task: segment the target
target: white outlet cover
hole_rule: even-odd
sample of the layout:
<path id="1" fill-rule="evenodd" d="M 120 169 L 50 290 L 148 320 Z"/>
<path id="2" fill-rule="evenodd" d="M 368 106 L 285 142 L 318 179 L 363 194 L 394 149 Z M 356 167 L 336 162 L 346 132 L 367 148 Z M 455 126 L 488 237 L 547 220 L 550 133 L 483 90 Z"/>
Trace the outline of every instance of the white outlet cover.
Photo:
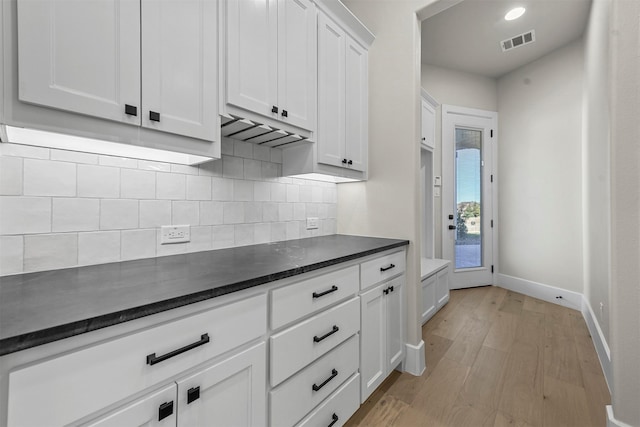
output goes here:
<path id="1" fill-rule="evenodd" d="M 318 218 L 316 217 L 308 217 L 307 220 L 307 225 L 306 229 L 309 230 L 314 229 L 318 229 Z"/>
<path id="2" fill-rule="evenodd" d="M 185 243 L 190 241 L 190 225 L 174 225 L 170 226 L 161 226 L 161 244 Z"/>

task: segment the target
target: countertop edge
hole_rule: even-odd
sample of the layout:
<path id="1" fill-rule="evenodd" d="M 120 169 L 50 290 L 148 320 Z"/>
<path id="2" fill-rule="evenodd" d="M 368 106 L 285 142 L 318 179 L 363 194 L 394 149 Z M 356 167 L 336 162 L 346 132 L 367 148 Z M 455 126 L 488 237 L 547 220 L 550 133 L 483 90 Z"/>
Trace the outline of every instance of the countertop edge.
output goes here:
<path id="1" fill-rule="evenodd" d="M 409 245 L 409 240 L 400 240 L 377 248 L 360 251 L 352 254 L 325 261 L 302 266 L 272 274 L 237 282 L 207 290 L 155 302 L 115 312 L 18 335 L 0 340 L 0 356 L 2 356 L 78 335 L 108 327 L 199 302 L 291 277 L 353 260 L 389 250 Z"/>

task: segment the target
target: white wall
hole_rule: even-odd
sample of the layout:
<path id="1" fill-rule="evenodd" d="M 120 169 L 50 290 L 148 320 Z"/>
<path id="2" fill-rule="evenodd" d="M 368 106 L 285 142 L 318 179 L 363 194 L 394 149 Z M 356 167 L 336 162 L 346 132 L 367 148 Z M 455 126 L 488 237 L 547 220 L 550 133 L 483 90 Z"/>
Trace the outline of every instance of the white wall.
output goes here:
<path id="1" fill-rule="evenodd" d="M 282 151 L 224 138 L 222 159 L 194 167 L 2 143 L 0 149 L 0 275 L 55 269 L 262 243 L 336 233 L 336 184 L 281 177 Z M 159 226 L 172 224 L 191 224 L 191 242 L 160 246 Z M 306 230 L 306 216 L 320 217 L 320 230 Z"/>
<path id="2" fill-rule="evenodd" d="M 609 60 L 609 0 L 595 0 L 592 4 L 590 17 L 585 35 L 585 71 L 583 105 L 583 172 L 582 176 L 584 260 L 584 293 L 600 327 L 605 341 L 609 343 L 609 321 L 610 305 L 609 301 L 610 285 L 611 238 L 610 223 L 611 198 L 610 189 L 610 148 L 608 68 Z"/>
<path id="3" fill-rule="evenodd" d="M 499 267 L 502 274 L 582 293 L 582 210 L 581 187 L 581 131 L 583 63 L 583 44 L 578 40 L 498 79 L 499 143 L 498 165 L 499 177 Z"/>
<path id="4" fill-rule="evenodd" d="M 496 79 L 430 65 L 422 64 L 421 71 L 421 83 L 423 88 L 441 104 L 445 104 L 493 111 L 497 111 L 498 107 L 497 94 L 497 83 Z M 435 258 L 442 257 L 442 211 L 441 198 L 437 197 L 434 204 L 435 208 L 434 232 L 435 238 Z M 434 175 L 442 176 L 441 107 L 436 110 L 436 147 L 434 151 Z M 421 24 L 428 25 L 428 19 Z"/>
<path id="5" fill-rule="evenodd" d="M 613 0 L 611 15 L 611 74 L 609 87 L 611 98 L 611 137 L 612 255 L 611 308 L 611 325 L 610 330 L 613 373 L 612 403 L 615 418 L 631 426 L 640 426 L 640 368 L 638 362 L 640 358 L 640 282 L 640 184 L 640 89 L 639 81 L 640 71 L 640 2 L 633 0 Z"/>

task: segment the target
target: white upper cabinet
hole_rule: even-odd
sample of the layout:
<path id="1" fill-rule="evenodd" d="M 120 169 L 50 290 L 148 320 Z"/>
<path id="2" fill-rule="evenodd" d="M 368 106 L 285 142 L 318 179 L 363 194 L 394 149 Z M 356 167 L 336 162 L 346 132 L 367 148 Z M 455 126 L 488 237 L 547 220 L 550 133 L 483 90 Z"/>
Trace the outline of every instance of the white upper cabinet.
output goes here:
<path id="1" fill-rule="evenodd" d="M 218 113 L 217 78 L 217 2 L 208 0 L 142 0 L 142 126 L 172 133 L 203 139 L 213 139 L 218 129 L 216 117 Z"/>
<path id="2" fill-rule="evenodd" d="M 97 1 L 71 0 L 59 1 L 37 0 L 18 0 L 19 97 L 23 101 L 134 124 L 140 124 L 140 2 L 133 0 L 113 0 Z M 127 104 L 136 109 L 138 115 L 126 114 Z"/>
<path id="3" fill-rule="evenodd" d="M 316 101 L 316 12 L 314 4 L 307 0 L 229 0 L 226 4 L 226 95 L 227 109 L 236 114 L 253 113 L 268 119 L 268 124 L 283 123 L 308 131 L 315 131 Z M 251 119 L 260 120 L 253 116 L 249 114 Z"/>
<path id="4" fill-rule="evenodd" d="M 436 119 L 436 109 L 438 105 L 437 101 L 432 97 L 423 89 L 422 91 L 421 104 L 421 146 L 429 150 L 435 150 L 435 145 L 436 131 L 435 127 Z"/>
<path id="5" fill-rule="evenodd" d="M 18 0 L 18 80 L 19 100 L 26 102 L 185 136 L 212 141 L 218 140 L 217 95 L 217 2 L 202 0 L 108 0 L 96 1 L 74 0 Z"/>
<path id="6" fill-rule="evenodd" d="M 367 103 L 368 83 L 367 75 L 368 71 L 367 51 L 348 35 L 334 22 L 324 14 L 320 12 L 318 30 L 318 53 L 319 57 L 318 80 L 319 103 L 318 120 L 318 161 L 330 165 L 361 171 L 366 171 L 366 154 L 368 115 Z"/>

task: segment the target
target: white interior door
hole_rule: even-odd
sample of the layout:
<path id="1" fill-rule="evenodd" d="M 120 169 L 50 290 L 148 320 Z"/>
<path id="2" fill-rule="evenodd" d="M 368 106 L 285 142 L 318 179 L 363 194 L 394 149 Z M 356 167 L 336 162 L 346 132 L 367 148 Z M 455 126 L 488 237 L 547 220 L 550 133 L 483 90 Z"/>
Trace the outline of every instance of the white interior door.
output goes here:
<path id="1" fill-rule="evenodd" d="M 443 177 L 442 181 L 443 247 L 443 257 L 452 261 L 453 271 L 449 286 L 454 289 L 493 284 L 494 256 L 496 243 L 494 230 L 496 207 L 496 199 L 494 189 L 496 182 L 493 166 L 497 150 L 497 112 L 442 105 L 442 117 Z"/>

